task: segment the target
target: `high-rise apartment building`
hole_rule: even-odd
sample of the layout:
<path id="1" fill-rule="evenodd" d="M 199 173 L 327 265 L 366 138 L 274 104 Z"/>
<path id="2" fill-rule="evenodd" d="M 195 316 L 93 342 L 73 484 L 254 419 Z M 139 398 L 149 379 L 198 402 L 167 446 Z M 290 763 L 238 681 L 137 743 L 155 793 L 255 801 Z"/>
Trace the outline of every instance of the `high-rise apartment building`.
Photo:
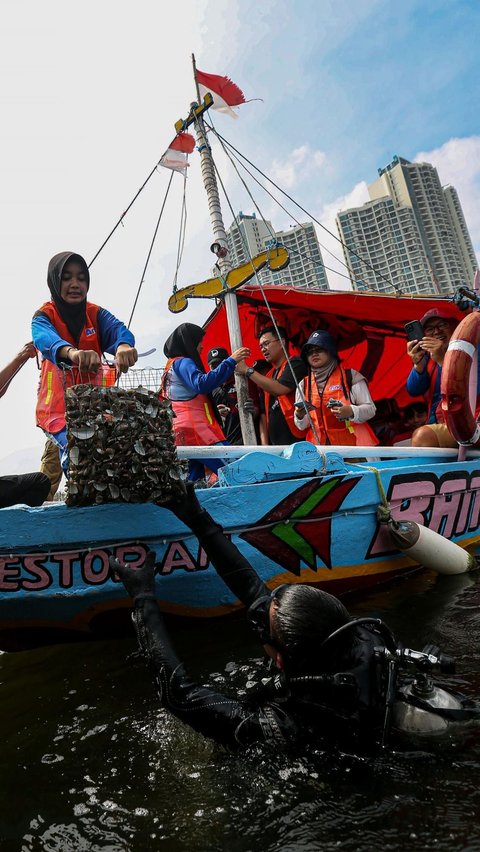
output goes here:
<path id="1" fill-rule="evenodd" d="M 354 289 L 370 289 L 390 292 L 451 294 L 454 289 L 461 285 L 471 286 L 478 264 L 457 194 L 452 186 L 442 187 L 436 169 L 428 163 L 413 163 L 396 156 L 388 166 L 379 170 L 379 178 L 369 186 L 370 201 L 361 207 L 339 212 L 336 225 L 344 245 L 344 254 Z"/>
<path id="2" fill-rule="evenodd" d="M 227 237 L 230 259 L 235 266 L 246 262 L 255 255 L 263 251 L 276 241 L 284 245 L 289 252 L 290 260 L 288 267 L 276 273 L 265 269 L 258 274 L 261 282 L 316 289 L 329 289 L 319 244 L 315 229 L 311 222 L 292 227 L 291 229 L 275 232 L 270 222 L 255 218 L 255 214 L 247 215 L 240 212 L 227 232 Z"/>

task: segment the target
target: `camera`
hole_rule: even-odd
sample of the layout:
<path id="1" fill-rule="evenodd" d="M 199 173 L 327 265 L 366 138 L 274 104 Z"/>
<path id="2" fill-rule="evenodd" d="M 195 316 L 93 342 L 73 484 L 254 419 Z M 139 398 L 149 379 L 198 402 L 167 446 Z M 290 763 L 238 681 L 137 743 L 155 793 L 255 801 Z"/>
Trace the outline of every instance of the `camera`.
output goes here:
<path id="1" fill-rule="evenodd" d="M 341 400 L 330 398 L 327 403 L 327 408 L 330 408 L 329 409 L 342 407 L 343 404 Z"/>

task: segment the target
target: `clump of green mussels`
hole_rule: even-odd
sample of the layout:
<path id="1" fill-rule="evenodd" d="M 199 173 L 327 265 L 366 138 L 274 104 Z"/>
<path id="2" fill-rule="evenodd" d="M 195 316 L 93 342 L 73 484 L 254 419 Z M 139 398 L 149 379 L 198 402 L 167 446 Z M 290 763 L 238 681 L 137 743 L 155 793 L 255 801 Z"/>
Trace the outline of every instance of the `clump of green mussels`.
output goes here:
<path id="1" fill-rule="evenodd" d="M 84 384 L 68 388 L 65 393 L 69 457 L 69 471 L 66 502 L 68 506 L 81 506 L 114 502 L 165 502 L 180 496 L 185 491 L 186 465 L 177 459 L 172 422 L 173 415 L 169 402 L 158 398 L 154 392 L 142 387 L 127 390 L 119 387 L 97 387 Z"/>

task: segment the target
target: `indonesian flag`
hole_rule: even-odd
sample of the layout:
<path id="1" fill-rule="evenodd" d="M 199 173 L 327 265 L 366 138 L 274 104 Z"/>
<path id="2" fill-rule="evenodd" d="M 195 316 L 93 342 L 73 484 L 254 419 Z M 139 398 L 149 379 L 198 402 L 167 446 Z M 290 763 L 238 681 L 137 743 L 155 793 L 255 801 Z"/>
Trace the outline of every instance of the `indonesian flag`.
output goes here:
<path id="1" fill-rule="evenodd" d="M 227 77 L 201 72 L 198 68 L 196 73 L 199 86 L 200 93 L 202 100 L 207 92 L 211 92 L 214 97 L 214 101 L 212 108 L 238 119 L 238 116 L 232 108 L 246 102 L 244 95 L 240 88 Z"/>
<path id="2" fill-rule="evenodd" d="M 182 172 L 185 177 L 188 164 L 187 160 L 189 154 L 193 152 L 195 145 L 195 140 L 193 136 L 185 132 L 181 132 L 176 136 L 160 159 L 159 164 L 160 165 L 173 170 Z"/>

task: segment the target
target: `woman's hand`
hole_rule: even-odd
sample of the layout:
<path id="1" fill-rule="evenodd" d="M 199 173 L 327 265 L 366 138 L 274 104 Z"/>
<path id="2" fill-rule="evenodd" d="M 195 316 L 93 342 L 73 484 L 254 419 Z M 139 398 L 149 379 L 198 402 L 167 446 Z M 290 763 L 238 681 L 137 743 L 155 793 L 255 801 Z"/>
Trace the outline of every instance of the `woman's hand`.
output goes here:
<path id="1" fill-rule="evenodd" d="M 115 360 L 118 368 L 121 373 L 126 373 L 131 366 L 132 368 L 138 359 L 138 354 L 136 348 L 132 347 L 128 344 L 122 343 L 117 348 L 115 356 Z"/>
<path id="2" fill-rule="evenodd" d="M 249 347 L 243 347 L 234 351 L 231 356 L 238 364 L 250 355 L 251 351 Z M 248 367 L 245 365 L 245 369 Z M 239 372 L 238 370 L 237 368 L 237 372 Z M 244 373 L 239 373 L 242 374 Z"/>
<path id="3" fill-rule="evenodd" d="M 96 373 L 101 365 L 101 359 L 97 352 L 93 350 L 84 350 L 76 349 L 73 347 L 68 348 L 68 357 L 73 364 L 77 365 L 80 371 L 91 372 Z"/>
<path id="4" fill-rule="evenodd" d="M 351 419 L 353 416 L 353 410 L 350 404 L 345 403 L 341 406 L 336 407 L 331 409 L 336 417 L 339 421 L 345 421 Z"/>

